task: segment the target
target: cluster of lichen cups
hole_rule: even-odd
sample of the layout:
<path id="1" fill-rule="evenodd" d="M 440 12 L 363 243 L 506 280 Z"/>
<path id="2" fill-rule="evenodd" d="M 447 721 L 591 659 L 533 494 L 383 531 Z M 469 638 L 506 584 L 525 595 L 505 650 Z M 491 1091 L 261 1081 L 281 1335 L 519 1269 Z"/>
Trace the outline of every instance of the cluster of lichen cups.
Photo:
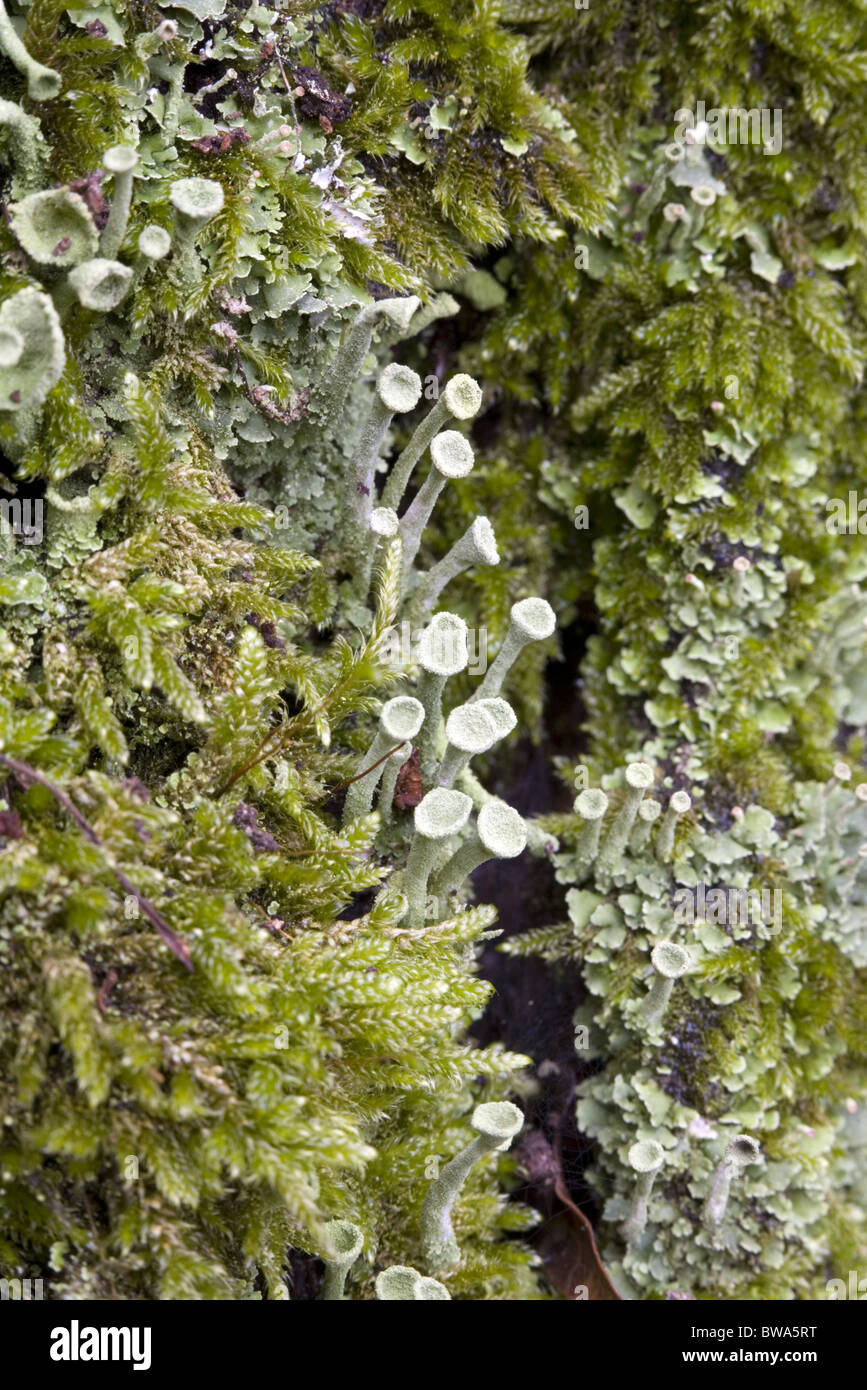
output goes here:
<path id="1" fill-rule="evenodd" d="M 511 807 L 484 792 L 468 768 L 472 758 L 490 750 L 517 726 L 513 707 L 499 695 L 506 676 L 527 642 L 547 640 L 556 628 L 554 612 L 544 598 L 527 598 L 512 605 L 509 627 L 498 653 L 470 700 L 443 713 L 448 680 L 466 670 L 469 663 L 468 632 L 464 619 L 449 611 L 428 615 L 445 586 L 471 565 L 499 563 L 495 538 L 487 517 L 478 517 L 433 570 L 418 576 L 412 568 L 437 499 L 450 480 L 467 476 L 475 464 L 472 446 L 463 434 L 442 425 L 473 419 L 483 397 L 475 380 L 463 374 L 452 377 L 395 462 L 377 506 L 375 476 L 380 449 L 395 411 L 410 411 L 421 397 L 421 379 L 407 368 L 391 365 L 380 374 L 375 398 L 349 478 L 351 501 L 345 531 L 346 547 L 365 577 L 389 552 L 399 562 L 400 586 L 410 616 L 425 624 L 419 641 L 418 677 L 411 689 L 384 702 L 376 734 L 351 782 L 344 807 L 345 826 L 371 812 L 377 791 L 381 821 L 390 822 L 396 777 L 417 742 L 424 796 L 414 810 L 414 834 L 399 885 L 406 902 L 404 917 L 408 928 L 421 929 L 474 869 L 490 858 L 513 858 L 522 852 L 533 832 Z M 418 303 L 411 299 L 383 300 L 359 313 L 332 373 L 319 392 L 320 409 L 330 412 L 340 409 L 353 374 L 369 348 L 377 317 L 405 328 Z M 426 450 L 432 465 L 409 505 L 400 513 L 406 487 Z M 469 837 L 462 840 L 474 807 L 479 812 Z"/>
<path id="2" fill-rule="evenodd" d="M 146 269 L 173 251 L 172 272 L 183 294 L 202 277 L 196 245 L 198 235 L 223 207 L 223 187 L 212 179 L 188 178 L 175 181 L 169 193 L 175 217 L 173 235 L 157 224 L 147 225 L 139 234 L 131 265 L 119 259 L 127 233 L 138 153 L 132 146 L 121 144 L 107 148 L 102 159 L 103 173 L 111 178 L 111 205 L 107 223 L 100 233 L 85 199 L 70 187 L 43 188 L 47 149 L 38 120 L 13 101 L 0 100 L 0 128 L 8 132 L 7 144 L 15 166 L 13 197 L 7 208 L 10 229 L 48 289 L 25 288 L 7 298 L 0 307 L 0 411 L 21 412 L 37 410 L 63 373 L 66 361 L 63 321 L 76 306 L 95 313 L 107 313 L 117 308 Z M 56 98 L 61 84 L 59 75 L 30 58 L 0 2 L 0 49 L 27 79 L 30 98 L 41 101 Z"/>
<path id="3" fill-rule="evenodd" d="M 38 408 L 65 368 L 65 348 L 62 321 L 76 305 L 95 313 L 107 313 L 121 305 L 136 279 L 173 250 L 173 273 L 182 291 L 190 288 L 202 274 L 195 242 L 200 231 L 219 211 L 223 203 L 223 187 L 214 181 L 196 178 L 176 180 L 169 195 L 175 212 L 174 236 L 156 224 L 145 226 L 137 240 L 137 251 L 131 265 L 117 259 L 126 236 L 132 196 L 132 179 L 139 158 L 134 148 L 118 145 L 106 150 L 102 163 L 114 182 L 110 216 L 100 236 L 84 198 L 66 187 L 30 193 L 8 207 L 10 226 L 22 249 L 50 283 L 50 293 L 28 287 L 5 300 L 0 311 L 0 410 L 21 410 Z"/>
<path id="4" fill-rule="evenodd" d="M 452 1223 L 453 1207 L 474 1164 L 489 1152 L 506 1150 L 523 1125 L 523 1113 L 509 1101 L 480 1104 L 474 1111 L 470 1122 L 477 1136 L 448 1163 L 431 1183 L 423 1202 L 420 1229 L 420 1246 L 422 1258 L 428 1269 L 441 1274 L 452 1269 L 460 1262 L 460 1250 Z M 359 1227 L 349 1221 L 335 1220 L 326 1227 L 325 1270 L 321 1296 L 326 1301 L 346 1301 L 346 1278 L 363 1251 L 364 1234 Z M 431 1275 L 425 1275 L 410 1266 L 393 1265 L 380 1272 L 375 1279 L 376 1299 L 387 1301 L 445 1300 L 451 1297 L 445 1285 Z"/>
<path id="5" fill-rule="evenodd" d="M 580 873 L 587 875 L 591 869 L 602 887 L 609 883 L 625 853 L 641 854 L 652 853 L 660 863 L 670 863 L 675 853 L 675 836 L 678 823 L 692 807 L 688 793 L 676 790 L 670 797 L 664 813 L 660 802 L 644 797 L 655 781 L 653 768 L 644 761 L 630 762 L 624 770 L 625 794 L 603 837 L 602 826 L 609 808 L 609 795 L 600 789 L 585 788 L 575 799 L 574 810 L 582 824 L 578 837 L 576 859 Z M 632 1016 L 647 1039 L 659 1038 L 677 981 L 689 973 L 695 962 L 688 946 L 669 939 L 656 942 L 649 955 L 653 972 L 648 990 Z M 654 1184 L 665 1165 L 665 1150 L 656 1139 L 637 1139 L 628 1149 L 627 1162 L 636 1175 L 629 1213 L 620 1226 L 620 1234 L 627 1247 L 639 1245 L 646 1232 Z M 726 1212 L 731 1183 L 741 1170 L 762 1160 L 760 1145 L 750 1136 L 741 1134 L 730 1141 L 713 1173 L 703 1211 L 704 1225 L 714 1239 Z"/>
<path id="6" fill-rule="evenodd" d="M 555 613 L 543 598 L 528 598 L 513 604 L 508 630 L 496 657 L 470 699 L 445 713 L 443 705 L 449 679 L 468 669 L 468 630 L 463 618 L 445 610 L 429 616 L 444 587 L 472 565 L 500 563 L 490 521 L 480 516 L 433 570 L 417 576 L 412 568 L 439 495 L 450 480 L 468 475 L 474 463 L 471 443 L 458 431 L 441 426 L 473 418 L 481 405 L 482 393 L 473 379 L 462 374 L 451 379 L 398 458 L 376 506 L 375 476 L 380 450 L 394 413 L 412 410 L 421 396 L 421 380 L 409 369 L 389 365 L 379 377 L 375 399 L 350 476 L 351 501 L 343 539 L 366 584 L 376 563 L 385 562 L 389 546 L 399 563 L 401 589 L 411 618 L 425 625 L 420 637 L 414 693 L 400 693 L 383 703 L 376 732 L 348 788 L 343 817 L 345 827 L 372 811 L 375 797 L 382 822 L 392 821 L 396 777 L 416 745 L 425 793 L 413 813 L 413 834 L 403 872 L 395 877 L 404 901 L 402 920 L 408 930 L 421 930 L 445 911 L 449 898 L 478 866 L 490 858 L 512 859 L 524 851 L 533 830 L 511 806 L 485 792 L 468 769 L 472 758 L 491 749 L 517 726 L 515 712 L 499 694 L 508 672 L 528 642 L 547 640 L 555 629 Z M 431 1182 L 421 1210 L 420 1247 L 427 1270 L 440 1273 L 458 1265 L 460 1252 L 452 1224 L 452 1208 L 473 1165 L 488 1152 L 506 1148 L 524 1123 L 520 1109 L 507 1101 L 478 1105 L 470 1120 L 477 1136 Z M 357 318 L 333 372 L 319 392 L 320 411 L 336 415 L 368 349 L 377 317 L 405 329 L 418 301 L 400 298 L 369 306 Z M 337 1221 L 330 1227 L 323 1298 L 343 1299 L 346 1275 L 362 1249 L 363 1233 L 350 1223 Z M 375 1279 L 376 1298 L 383 1300 L 449 1299 L 448 1289 L 434 1277 L 397 1264 L 382 1271 Z M 411 475 L 427 450 L 432 466 L 409 506 L 399 515 Z"/>

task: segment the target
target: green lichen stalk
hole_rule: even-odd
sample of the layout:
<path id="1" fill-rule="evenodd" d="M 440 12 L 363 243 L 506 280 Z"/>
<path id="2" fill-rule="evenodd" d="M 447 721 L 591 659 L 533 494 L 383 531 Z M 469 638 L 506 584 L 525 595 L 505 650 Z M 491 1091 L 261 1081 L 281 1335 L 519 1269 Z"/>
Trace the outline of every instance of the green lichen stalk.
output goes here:
<path id="1" fill-rule="evenodd" d="M 421 1238 L 423 1255 L 428 1268 L 437 1271 L 453 1267 L 460 1261 L 460 1249 L 452 1223 L 452 1211 L 470 1172 L 476 1162 L 490 1152 L 507 1147 L 523 1125 L 523 1114 L 516 1106 L 507 1102 L 478 1105 L 473 1113 L 470 1125 L 477 1131 L 477 1137 L 446 1165 L 430 1186 L 424 1200 L 421 1219 Z"/>

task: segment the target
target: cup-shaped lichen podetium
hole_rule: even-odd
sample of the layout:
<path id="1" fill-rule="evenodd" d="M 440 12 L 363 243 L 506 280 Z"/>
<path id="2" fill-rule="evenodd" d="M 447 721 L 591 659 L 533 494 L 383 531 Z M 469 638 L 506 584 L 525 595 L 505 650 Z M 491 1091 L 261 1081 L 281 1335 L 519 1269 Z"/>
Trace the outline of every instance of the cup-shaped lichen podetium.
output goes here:
<path id="1" fill-rule="evenodd" d="M 424 925 L 428 883 L 437 849 L 446 840 L 463 830 L 467 823 L 472 807 L 472 799 L 462 792 L 436 787 L 424 797 L 414 811 L 414 836 L 403 877 L 402 889 L 408 904 L 406 922 L 410 928 L 418 928 Z"/>
<path id="2" fill-rule="evenodd" d="M 221 184 L 212 180 L 194 177 L 178 180 L 171 185 L 169 196 L 174 212 L 174 233 L 173 242 L 176 260 L 176 271 L 180 282 L 189 288 L 201 278 L 201 266 L 196 249 L 196 239 L 205 226 L 219 214 L 224 204 L 224 191 Z"/>
<path id="3" fill-rule="evenodd" d="M 413 469 L 443 425 L 450 419 L 467 421 L 477 414 L 482 402 L 482 391 L 473 378 L 465 374 L 458 374 L 447 383 L 434 407 L 416 429 L 405 448 L 396 461 L 383 490 L 383 503 L 395 509 L 399 508 Z"/>
<path id="4" fill-rule="evenodd" d="M 10 325 L 0 327 L 0 368 L 16 366 L 20 360 L 24 349 L 24 340 L 20 333 Z"/>
<path id="5" fill-rule="evenodd" d="M 416 1286 L 414 1295 L 415 1301 L 442 1301 L 451 1300 L 451 1296 L 446 1287 L 439 1281 L 433 1277 L 421 1276 Z"/>
<path id="6" fill-rule="evenodd" d="M 383 1270 L 375 1279 L 376 1300 L 389 1301 L 415 1301 L 417 1297 L 417 1287 L 422 1277 L 418 1271 L 408 1266 L 395 1265 Z"/>
<path id="7" fill-rule="evenodd" d="M 655 851 L 658 858 L 665 863 L 673 854 L 676 827 L 679 818 L 691 808 L 691 799 L 685 791 L 676 791 L 672 795 L 656 836 Z"/>
<path id="8" fill-rule="evenodd" d="M 61 87 L 61 77 L 56 71 L 43 65 L 33 58 L 23 43 L 11 21 L 4 3 L 0 0 L 0 50 L 27 80 L 28 94 L 33 101 L 44 101 L 53 99 L 59 94 Z"/>
<path id="9" fill-rule="evenodd" d="M 576 868 L 584 873 L 594 861 L 598 853 L 601 827 L 608 805 L 608 798 L 605 792 L 598 789 L 586 788 L 576 797 L 573 809 L 584 823 L 578 840 L 576 854 Z"/>
<path id="10" fill-rule="evenodd" d="M 140 256 L 147 262 L 156 262 L 164 258 L 171 249 L 171 238 L 169 233 L 162 227 L 157 224 L 148 224 L 139 235 L 137 245 Z"/>
<path id="11" fill-rule="evenodd" d="M 465 669 L 469 661 L 467 625 L 460 616 L 447 612 L 441 612 L 436 615 L 422 634 L 419 645 L 418 660 L 422 672 L 416 690 L 425 710 L 425 718 L 420 737 L 420 766 L 423 783 L 427 785 L 433 780 L 437 762 L 443 750 L 441 746 L 443 739 L 442 698 L 447 679 Z"/>
<path id="12" fill-rule="evenodd" d="M 413 411 L 421 396 L 422 382 L 417 373 L 403 365 L 392 363 L 385 367 L 378 380 L 372 406 L 359 443 L 350 477 L 350 496 L 345 515 L 344 541 L 348 556 L 370 563 L 369 526 L 374 494 L 374 474 L 385 436 L 395 414 L 404 414 Z"/>
<path id="13" fill-rule="evenodd" d="M 472 1167 L 481 1157 L 494 1150 L 507 1148 L 523 1125 L 523 1113 L 511 1102 L 493 1102 L 477 1106 L 470 1122 L 478 1137 L 448 1163 L 430 1186 L 424 1200 L 421 1221 L 421 1244 L 426 1265 L 433 1270 L 446 1269 L 458 1263 L 460 1254 L 452 1223 L 452 1209 Z"/>
<path id="14" fill-rule="evenodd" d="M 363 593 L 366 598 L 370 588 L 371 576 L 375 566 L 382 566 L 389 553 L 389 544 L 399 533 L 399 519 L 392 509 L 384 507 L 375 507 L 370 512 L 366 525 L 366 544 L 357 563 L 359 579 L 358 592 Z"/>
<path id="15" fill-rule="evenodd" d="M 13 199 L 22 198 L 40 189 L 45 183 L 44 171 L 48 161 L 48 146 L 42 134 L 40 123 L 21 108 L 17 103 L 0 98 L 0 135 L 5 134 L 5 157 L 13 166 L 15 171 L 9 190 Z"/>
<path id="16" fill-rule="evenodd" d="M 689 971 L 693 963 L 692 957 L 686 948 L 674 942 L 666 941 L 656 945 L 651 952 L 651 961 L 655 972 L 650 989 L 639 1007 L 638 1015 L 645 1028 L 655 1028 L 661 1025 L 670 1001 L 675 980 L 679 979 Z"/>
<path id="17" fill-rule="evenodd" d="M 342 1301 L 344 1297 L 345 1282 L 350 1269 L 362 1251 L 364 1238 L 362 1230 L 356 1225 L 344 1220 L 337 1220 L 328 1223 L 324 1229 L 328 1248 L 322 1253 L 326 1266 L 321 1296 L 324 1301 Z"/>
<path id="18" fill-rule="evenodd" d="M 643 851 L 649 840 L 652 827 L 658 819 L 662 810 L 660 803 L 652 799 L 645 799 L 638 805 L 637 820 L 630 839 L 630 849 L 634 854 Z"/>
<path id="19" fill-rule="evenodd" d="M 360 310 L 341 345 L 332 368 L 316 389 L 316 410 L 323 421 L 334 420 L 344 405 L 348 392 L 361 373 L 363 364 L 371 345 L 374 329 L 381 320 L 404 335 L 421 302 L 415 295 L 380 300 L 366 306 Z M 384 504 L 393 508 L 394 504 L 389 498 L 383 497 Z"/>
<path id="20" fill-rule="evenodd" d="M 492 858 L 511 859 L 520 855 L 527 845 L 527 829 L 525 821 L 516 810 L 503 801 L 494 800 L 482 807 L 478 814 L 476 826 L 476 836 L 459 848 L 432 880 L 431 885 L 433 893 L 445 895 L 458 888 L 475 869 Z"/>
<path id="21" fill-rule="evenodd" d="M 531 642 L 545 640 L 553 634 L 556 626 L 556 615 L 545 599 L 533 597 L 516 602 L 511 609 L 509 626 L 499 653 L 489 668 L 481 684 L 472 697 L 473 701 L 498 695 L 508 672 L 525 646 Z"/>
<path id="22" fill-rule="evenodd" d="M 628 1158 L 629 1165 L 637 1174 L 629 1215 L 619 1228 L 627 1246 L 635 1243 L 643 1233 L 647 1222 L 649 1202 L 655 1178 L 663 1164 L 665 1155 L 661 1145 L 655 1139 L 635 1142 L 629 1149 Z"/>
<path id="23" fill-rule="evenodd" d="M 451 1300 L 451 1295 L 441 1282 L 431 1277 L 424 1276 L 410 1266 L 392 1266 L 377 1276 L 375 1283 L 377 1299 L 388 1301 L 440 1301 Z"/>
<path id="24" fill-rule="evenodd" d="M 446 749 L 438 774 L 439 786 L 450 787 L 472 757 L 485 752 L 510 733 L 518 721 L 511 705 L 498 697 L 488 699 L 468 702 L 452 711 L 445 723 Z"/>
<path id="25" fill-rule="evenodd" d="M 0 310 L 0 412 L 26 410 L 40 406 L 63 372 L 66 361 L 64 339 L 59 318 L 51 298 L 34 288 L 25 288 L 3 301 Z"/>
<path id="26" fill-rule="evenodd" d="M 762 1158 L 761 1146 L 749 1135 L 739 1134 L 727 1144 L 724 1156 L 714 1172 L 703 1212 L 704 1223 L 712 1229 L 718 1227 L 724 1218 L 729 1196 L 732 1179 L 746 1167 L 760 1162 Z"/>
<path id="27" fill-rule="evenodd" d="M 381 711 L 378 731 L 361 763 L 361 770 L 364 774 L 352 782 L 348 790 L 344 808 L 343 820 L 344 826 L 370 812 L 374 793 L 382 775 L 386 755 L 397 747 L 415 738 L 424 720 L 424 706 L 412 696 L 397 696 L 386 702 Z"/>
<path id="28" fill-rule="evenodd" d="M 414 1301 L 416 1288 L 421 1275 L 413 1267 L 396 1265 L 382 1271 L 375 1279 L 376 1299 L 384 1301 Z"/>
<path id="29" fill-rule="evenodd" d="M 110 261 L 118 255 L 125 235 L 131 206 L 133 171 L 139 160 L 137 152 L 131 146 L 117 145 L 106 150 L 103 156 L 103 167 L 113 176 L 111 207 L 108 221 L 100 239 L 100 255 Z"/>
<path id="30" fill-rule="evenodd" d="M 421 618 L 433 608 L 444 588 L 461 573 L 475 565 L 496 566 L 500 559 L 493 527 L 487 517 L 481 516 L 475 519 L 464 534 L 438 563 L 422 577 L 412 599 L 412 613 Z"/>
<path id="31" fill-rule="evenodd" d="M 627 765 L 625 776 L 627 786 L 626 797 L 610 827 L 598 855 L 597 866 L 600 871 L 609 874 L 623 857 L 638 809 L 645 792 L 654 783 L 654 771 L 649 763 L 638 761 Z"/>
<path id="32" fill-rule="evenodd" d="M 132 269 L 120 262 L 99 257 L 85 261 L 70 272 L 68 282 L 82 307 L 99 312 L 107 312 L 113 309 L 123 300 L 131 285 L 133 277 Z"/>
<path id="33" fill-rule="evenodd" d="M 401 520 L 400 531 L 404 549 L 404 575 L 408 574 L 419 548 L 423 533 L 429 521 L 438 498 L 447 481 L 464 478 L 472 471 L 474 464 L 474 452 L 467 438 L 455 430 L 447 430 L 435 437 L 430 446 L 432 466 L 427 478 Z"/>
<path id="34" fill-rule="evenodd" d="M 53 189 L 32 194 L 8 207 L 10 223 L 17 240 L 30 257 L 39 264 L 64 269 L 74 266 L 96 255 L 98 248 L 98 233 L 86 203 L 78 194 L 66 189 Z"/>

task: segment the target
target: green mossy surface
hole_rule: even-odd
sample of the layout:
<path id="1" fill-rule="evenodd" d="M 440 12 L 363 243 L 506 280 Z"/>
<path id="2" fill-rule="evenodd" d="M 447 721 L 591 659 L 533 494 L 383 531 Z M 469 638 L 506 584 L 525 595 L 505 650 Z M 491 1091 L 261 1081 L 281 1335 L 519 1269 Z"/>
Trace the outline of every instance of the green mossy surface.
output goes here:
<path id="1" fill-rule="evenodd" d="M 130 218 L 117 259 L 135 271 L 129 293 L 108 313 L 83 308 L 58 265 L 28 255 L 13 218 L 0 220 L 0 328 L 21 331 L 26 369 L 0 362 L 1 496 L 43 500 L 44 535 L 0 535 L 0 1194 L 0 1274 L 48 1276 L 51 1298 L 291 1298 L 289 1251 L 324 1254 L 328 1221 L 353 1221 L 366 1235 L 348 1296 L 372 1300 L 377 1270 L 423 1264 L 418 1221 L 430 1179 L 465 1144 L 475 1103 L 530 1093 L 526 1057 L 466 1040 L 491 991 L 475 963 L 494 910 L 443 902 L 424 929 L 402 927 L 396 892 L 411 836 L 409 815 L 339 825 L 331 790 L 356 773 L 382 701 L 416 679 L 383 657 L 384 635 L 407 614 L 394 551 L 381 552 L 372 591 L 345 555 L 354 463 L 379 368 L 395 359 L 424 381 L 423 406 L 385 433 L 381 459 L 392 458 L 455 369 L 471 372 L 485 388 L 472 476 L 447 487 L 422 547 L 422 566 L 439 559 L 480 513 L 493 521 L 503 561 L 457 580 L 447 603 L 497 651 L 515 599 L 545 594 L 564 628 L 592 628 L 579 677 L 587 719 L 560 771 L 610 794 L 609 826 L 623 802 L 622 764 L 646 759 L 663 806 L 677 789 L 693 798 L 667 856 L 659 822 L 604 870 L 579 858 L 577 815 L 546 816 L 565 919 L 508 943 L 583 973 L 589 999 L 575 1018 L 580 1060 L 596 1064 L 580 1091 L 578 1128 L 594 1142 L 603 1256 L 624 1297 L 818 1299 L 865 1251 L 864 1108 L 867 1103 L 867 809 L 853 789 L 866 780 L 865 533 L 828 530 L 829 502 L 859 487 L 864 455 L 867 20 L 856 4 L 574 7 L 565 0 L 357 0 L 265 6 L 111 0 L 85 12 L 48 0 L 7 6 L 29 52 L 63 79 L 55 100 L 32 102 L 23 76 L 0 54 L 0 175 L 5 203 L 65 188 L 97 243 L 115 188 L 101 161 L 111 144 L 137 149 Z M 444 1280 L 456 1299 L 554 1298 L 525 1240 L 535 1215 L 508 1198 L 515 1162 L 502 1154 L 475 1165 L 454 1214 L 462 1261 Z M 743 143 L 668 159 L 677 111 L 699 101 L 781 111 L 781 152 Z M 674 894 L 699 884 L 782 892 L 781 924 L 677 923 Z M 411 294 L 421 302 L 405 329 L 380 316 L 341 412 L 329 412 L 325 388 L 364 307 Z M 656 1032 L 639 1023 L 654 944 L 686 943 L 695 959 Z M 557 639 L 528 647 L 503 689 L 531 737 L 546 728 L 545 668 Z M 643 1238 L 626 1249 L 619 1230 L 635 1187 L 629 1147 L 651 1138 L 665 1149 Z M 723 1225 L 709 1232 L 700 1216 L 727 1140 L 742 1131 L 760 1141 L 763 1160 L 735 1176 Z M 170 189 L 190 177 L 219 184 L 223 207 L 181 254 Z M 173 236 L 171 253 L 148 262 L 137 239 L 154 224 Z M 141 900 L 187 944 L 192 972 L 161 938 Z M 452 681 L 453 707 L 474 688 L 465 674 Z M 697 185 L 716 194 L 698 218 Z"/>

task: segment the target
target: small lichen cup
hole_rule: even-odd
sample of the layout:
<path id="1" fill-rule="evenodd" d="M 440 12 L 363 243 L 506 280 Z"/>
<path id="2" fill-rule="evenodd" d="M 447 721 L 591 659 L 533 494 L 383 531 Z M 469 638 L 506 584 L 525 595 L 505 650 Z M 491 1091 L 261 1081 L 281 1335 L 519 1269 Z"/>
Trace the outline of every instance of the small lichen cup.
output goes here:
<path id="1" fill-rule="evenodd" d="M 421 1222 L 421 1236 L 422 1250 L 427 1267 L 436 1271 L 452 1267 L 460 1261 L 460 1251 L 452 1224 L 452 1209 L 471 1169 L 480 1158 L 493 1151 L 506 1149 L 523 1126 L 524 1118 L 522 1112 L 510 1102 L 492 1102 L 476 1106 L 470 1124 L 478 1136 L 442 1169 L 438 1177 L 433 1180 L 424 1199 Z"/>
<path id="2" fill-rule="evenodd" d="M 327 1223 L 325 1233 L 329 1249 L 323 1256 L 326 1266 L 321 1296 L 323 1301 L 343 1301 L 345 1297 L 345 1284 L 348 1273 L 362 1251 L 364 1240 L 364 1234 L 358 1226 L 346 1220 L 337 1220 Z"/>

